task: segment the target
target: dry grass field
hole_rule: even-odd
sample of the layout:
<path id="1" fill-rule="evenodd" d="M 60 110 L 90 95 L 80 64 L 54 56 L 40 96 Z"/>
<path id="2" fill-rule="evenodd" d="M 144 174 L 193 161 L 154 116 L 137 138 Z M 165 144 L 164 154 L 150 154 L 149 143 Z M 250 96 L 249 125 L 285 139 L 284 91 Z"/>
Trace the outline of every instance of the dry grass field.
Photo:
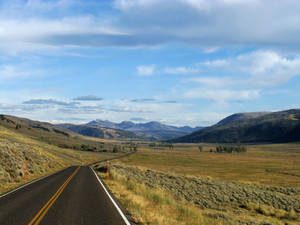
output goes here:
<path id="1" fill-rule="evenodd" d="M 299 224 L 300 220 L 300 189 L 292 188 L 274 187 L 226 181 L 221 181 L 205 178 L 194 178 L 178 175 L 173 175 L 155 170 L 151 170 L 141 167 L 125 166 L 124 164 L 114 163 L 110 166 L 110 181 L 106 182 L 106 177 L 105 166 L 97 165 L 96 169 L 99 173 L 110 189 L 128 211 L 136 224 L 157 224 L 161 225 L 182 224 L 188 225 L 233 224 L 273 225 L 286 224 Z"/>
<path id="2" fill-rule="evenodd" d="M 130 179 L 125 175 L 120 174 L 114 169 L 110 173 L 110 179 L 108 184 L 107 182 L 105 173 L 99 172 L 98 174 L 104 181 L 114 195 L 122 204 L 130 214 L 131 218 L 135 224 L 164 225 L 186 225 L 184 224 L 193 225 L 218 225 L 229 224 L 217 219 L 206 217 L 201 213 L 199 213 L 199 207 L 189 203 L 188 201 L 175 199 L 171 193 L 161 189 L 148 187 L 147 185 L 139 183 L 136 180 Z"/>
<path id="3" fill-rule="evenodd" d="M 139 166 L 171 173 L 189 176 L 204 177 L 210 177 L 215 179 L 267 185 L 291 187 L 300 187 L 300 144 L 280 144 L 258 145 L 247 146 L 247 153 L 235 153 L 231 154 L 225 153 L 218 153 L 210 152 L 210 148 L 214 150 L 216 146 L 207 144 L 201 144 L 203 147 L 203 152 L 199 152 L 198 145 L 192 144 L 176 144 L 173 150 L 162 149 L 158 150 L 144 147 L 139 147 L 138 153 L 127 158 L 120 160 L 127 165 Z"/>
<path id="4" fill-rule="evenodd" d="M 116 161 L 111 166 L 111 179 L 108 186 L 122 203 L 132 216 L 137 224 L 223 224 L 251 224 L 255 225 L 270 224 L 300 224 L 300 144 L 295 143 L 285 144 L 252 145 L 247 147 L 247 153 L 215 153 L 216 146 L 211 144 L 175 144 L 173 151 L 166 148 L 150 148 L 148 143 L 140 143 L 136 154 Z M 105 173 L 99 171 L 100 176 L 105 177 Z M 203 145 L 202 152 L 197 148 Z M 151 208 L 151 214 L 149 214 L 149 208 Z"/>

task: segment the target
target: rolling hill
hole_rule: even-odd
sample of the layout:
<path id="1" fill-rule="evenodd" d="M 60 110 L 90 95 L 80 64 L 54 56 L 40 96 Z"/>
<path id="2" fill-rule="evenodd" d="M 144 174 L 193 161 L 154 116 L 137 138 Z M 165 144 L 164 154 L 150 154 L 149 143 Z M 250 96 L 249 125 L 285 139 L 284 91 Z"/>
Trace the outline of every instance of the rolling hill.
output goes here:
<path id="1" fill-rule="evenodd" d="M 100 147 L 100 143 L 96 141 L 91 141 L 80 135 L 71 131 L 49 123 L 37 121 L 6 115 L 0 115 L 0 126 L 4 127 L 16 133 L 19 133 L 35 140 L 44 142 L 49 144 L 59 146 L 57 147 L 70 148 L 80 150 L 96 150 Z"/>
<path id="2" fill-rule="evenodd" d="M 294 142 L 300 141 L 300 109 L 293 109 L 289 110 L 276 112 L 266 112 L 242 113 L 234 114 L 222 120 L 218 123 L 210 127 L 176 139 L 171 140 L 171 142 L 188 142 L 195 143 L 199 142 L 222 143 L 235 143 L 239 142 L 244 143 L 271 143 Z"/>
<path id="3" fill-rule="evenodd" d="M 12 116 L 0 115 L 0 194 L 5 192 L 22 184 L 25 182 L 25 159 L 27 163 L 28 172 L 27 175 L 28 181 L 30 181 L 62 169 L 72 165 L 85 165 L 97 161 L 112 157 L 112 152 L 104 152 L 98 153 L 87 151 L 80 151 L 68 148 L 61 148 L 57 145 L 63 145 L 70 144 L 79 146 L 82 143 L 93 145 L 94 143 L 97 148 L 96 142 L 88 142 L 77 134 L 73 138 L 73 133 L 51 125 L 51 124 L 14 117 Z"/>
<path id="4" fill-rule="evenodd" d="M 86 124 L 86 125 L 91 126 L 97 126 L 115 129 L 118 129 L 133 132 L 140 136 L 144 137 L 151 140 L 167 140 L 173 138 L 179 137 L 190 133 L 194 131 L 203 129 L 203 127 L 198 127 L 192 128 L 188 126 L 180 127 L 166 125 L 161 123 L 152 121 L 153 122 L 143 123 L 134 123 L 130 121 L 124 121 L 120 123 L 115 123 L 105 120 L 107 121 L 99 120 L 95 120 Z"/>

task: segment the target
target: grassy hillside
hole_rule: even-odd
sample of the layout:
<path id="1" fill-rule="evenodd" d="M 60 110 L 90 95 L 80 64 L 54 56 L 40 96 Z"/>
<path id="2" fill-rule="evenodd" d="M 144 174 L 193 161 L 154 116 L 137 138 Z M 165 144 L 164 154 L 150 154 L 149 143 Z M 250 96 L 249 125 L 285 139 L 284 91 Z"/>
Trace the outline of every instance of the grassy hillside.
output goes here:
<path id="1" fill-rule="evenodd" d="M 69 130 L 48 123 L 37 121 L 33 121 L 28 119 L 5 115 L 0 115 L 0 125 L 16 133 L 18 133 L 39 141 L 45 142 L 49 144 L 58 146 L 59 147 L 76 149 L 77 150 L 87 150 L 94 151 L 101 150 L 101 144 L 102 144 L 100 140 L 90 140 L 78 134 L 74 133 Z"/>
<path id="2" fill-rule="evenodd" d="M 65 149 L 36 140 L 13 130 L 0 126 L 0 193 L 7 191 L 14 187 L 18 186 L 24 183 L 25 175 L 25 159 L 27 160 L 28 168 L 28 179 L 29 181 L 61 169 L 71 165 L 77 165 L 86 164 L 108 158 L 117 155 L 110 153 L 98 153 L 81 151 L 77 151 L 70 149 Z"/>
<path id="3" fill-rule="evenodd" d="M 290 110 L 270 113 L 245 113 L 235 114 L 226 118 L 215 125 L 171 141 L 176 142 L 186 142 L 195 143 L 200 142 L 223 143 L 235 143 L 239 142 L 246 143 L 276 143 L 295 142 L 300 141 L 300 109 L 294 109 Z"/>

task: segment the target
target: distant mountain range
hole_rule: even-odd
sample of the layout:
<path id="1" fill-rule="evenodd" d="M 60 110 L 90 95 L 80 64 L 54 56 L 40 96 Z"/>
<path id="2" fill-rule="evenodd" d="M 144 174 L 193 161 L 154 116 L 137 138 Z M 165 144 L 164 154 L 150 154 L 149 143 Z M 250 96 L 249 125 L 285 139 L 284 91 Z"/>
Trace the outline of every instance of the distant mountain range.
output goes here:
<path id="1" fill-rule="evenodd" d="M 129 139 L 127 138 L 134 139 L 138 139 L 142 137 L 132 132 L 120 129 L 111 128 L 98 126 L 96 125 L 84 125 L 64 124 L 59 124 L 57 125 L 61 127 L 85 136 L 94 137 L 105 139 Z"/>
<path id="2" fill-rule="evenodd" d="M 166 125 L 158 122 L 138 123 L 134 123 L 130 121 L 124 121 L 120 123 L 115 123 L 110 121 L 104 120 L 106 121 L 100 120 L 95 120 L 86 124 L 86 126 L 93 126 L 93 127 L 97 126 L 114 129 L 118 129 L 120 130 L 134 132 L 137 136 L 142 137 L 147 139 L 158 140 L 167 140 L 173 138 L 179 137 L 195 131 L 203 129 L 205 127 L 197 127 L 193 128 L 188 126 L 179 127 Z"/>
<path id="3" fill-rule="evenodd" d="M 269 143 L 292 142 L 300 141 L 300 109 L 292 109 L 290 110 L 275 112 L 266 112 L 242 113 L 234 114 L 224 119 L 212 126 L 179 138 L 171 140 L 171 142 L 190 142 L 195 143 L 199 142 L 222 143 L 235 143 L 239 142 L 244 143 L 261 143 L 265 142 Z"/>
<path id="4" fill-rule="evenodd" d="M 114 123 L 109 121 L 95 120 L 83 125 L 67 124 L 54 124 L 43 122 L 7 115 L 0 115 L 0 125 L 31 137 L 52 144 L 54 143 L 61 147 L 74 144 L 75 147 L 80 143 L 84 143 L 86 140 L 79 140 L 85 137 L 83 136 L 95 137 L 105 139 L 136 139 L 159 140 L 165 140 L 179 137 L 180 136 L 185 135 L 202 128 L 202 127 L 191 128 L 187 126 L 183 127 L 168 126 L 157 122 L 141 123 L 136 124 L 129 121 L 124 121 L 120 123 Z"/>
<path id="5" fill-rule="evenodd" d="M 81 143 L 97 148 L 98 144 L 91 139 L 83 136 L 96 137 L 106 139 L 132 139 L 163 140 L 168 140 L 171 142 L 196 143 L 204 142 L 213 143 L 269 143 L 300 142 L 300 109 L 285 110 L 287 111 L 271 112 L 237 113 L 227 117 L 211 127 L 198 127 L 192 128 L 187 126 L 183 127 L 170 126 L 157 122 L 139 123 L 135 123 L 128 121 L 124 121 L 120 123 L 114 123 L 109 121 L 95 120 L 83 125 L 65 124 L 53 125 L 53 124 L 6 115 L 0 115 L 0 126 L 2 126 L 35 139 L 62 147 L 81 149 Z"/>

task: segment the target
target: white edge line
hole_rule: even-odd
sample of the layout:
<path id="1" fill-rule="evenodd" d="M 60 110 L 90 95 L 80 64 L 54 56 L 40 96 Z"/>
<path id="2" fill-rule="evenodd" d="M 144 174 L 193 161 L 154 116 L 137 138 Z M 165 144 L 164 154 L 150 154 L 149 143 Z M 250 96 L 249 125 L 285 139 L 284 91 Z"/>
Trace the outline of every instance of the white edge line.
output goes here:
<path id="1" fill-rule="evenodd" d="M 0 195 L 0 198 L 2 198 L 19 190 L 27 186 L 39 181 L 44 179 L 48 177 L 56 174 L 62 171 L 67 169 L 68 168 L 70 167 L 68 167 L 66 168 L 61 170 L 56 172 L 40 178 L 32 181 L 21 186 L 17 188 L 2 195 Z"/>
<path id="2" fill-rule="evenodd" d="M 122 211 L 111 196 L 101 181 L 93 168 L 90 167 L 91 169 L 94 173 L 97 179 L 101 185 L 103 189 L 104 189 L 106 193 L 114 205 L 121 216 L 126 224 L 127 225 L 131 225 L 126 217 L 123 213 Z"/>

